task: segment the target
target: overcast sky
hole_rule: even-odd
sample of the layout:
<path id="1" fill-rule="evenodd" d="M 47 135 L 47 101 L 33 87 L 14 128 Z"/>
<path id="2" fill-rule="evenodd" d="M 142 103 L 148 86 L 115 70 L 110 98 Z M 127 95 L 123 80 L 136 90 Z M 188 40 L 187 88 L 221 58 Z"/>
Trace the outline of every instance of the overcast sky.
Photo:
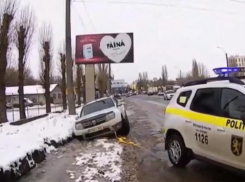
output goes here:
<path id="1" fill-rule="evenodd" d="M 245 55 L 245 0 L 127 0 L 83 0 L 73 0 L 71 8 L 72 14 L 72 30 L 73 48 L 75 41 L 75 36 L 80 34 L 103 33 L 133 32 L 135 40 L 134 48 L 135 52 L 135 64 L 121 64 L 113 65 L 112 69 L 115 79 L 124 79 L 129 83 L 137 79 L 139 72 L 147 71 L 149 78 L 160 77 L 161 73 L 161 66 L 165 64 L 167 65 L 169 77 L 172 79 L 176 78 L 180 70 L 185 73 L 191 69 L 192 59 L 204 63 L 207 67 L 210 75 L 213 75 L 212 68 L 217 67 L 226 66 L 225 55 L 223 51 L 217 48 L 217 46 L 223 47 L 229 55 Z M 49 22 L 53 25 L 54 46 L 55 54 L 54 61 L 58 61 L 58 51 L 61 44 L 65 39 L 65 0 L 21 0 L 22 6 L 29 4 L 34 8 L 39 26 L 44 22 Z M 37 43 L 32 48 L 31 58 L 29 62 L 34 74 L 37 75 L 38 69 L 38 54 Z"/>

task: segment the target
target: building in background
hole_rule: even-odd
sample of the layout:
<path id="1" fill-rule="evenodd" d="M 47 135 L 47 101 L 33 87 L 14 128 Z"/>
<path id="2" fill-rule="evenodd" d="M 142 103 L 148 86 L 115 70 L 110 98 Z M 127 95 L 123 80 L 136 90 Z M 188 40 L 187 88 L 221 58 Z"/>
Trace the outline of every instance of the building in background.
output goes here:
<path id="1" fill-rule="evenodd" d="M 44 97 L 45 92 L 44 88 L 40 85 L 31 85 L 29 86 L 24 86 L 24 97 L 30 99 L 34 104 L 38 104 L 42 105 L 46 103 L 45 96 Z M 62 102 L 62 94 L 60 86 L 57 84 L 51 84 L 50 87 L 50 95 L 52 99 L 53 102 L 51 103 L 56 104 L 61 104 Z M 6 100 L 11 103 L 12 103 L 16 100 L 19 100 L 18 86 L 14 86 L 16 87 L 6 87 L 5 94 L 6 92 Z"/>
<path id="2" fill-rule="evenodd" d="M 245 56 L 242 56 L 236 55 L 234 56 L 230 56 L 228 59 L 228 67 L 245 67 Z M 235 73 L 235 76 L 245 76 L 245 73 Z"/>
<path id="3" fill-rule="evenodd" d="M 128 84 L 124 81 L 126 80 L 111 80 L 111 92 L 114 94 L 123 94 L 127 93 L 128 89 Z"/>
<path id="4" fill-rule="evenodd" d="M 245 67 L 245 56 L 241 56 L 237 55 L 235 56 L 230 56 L 228 59 L 228 66 L 230 67 L 234 67 L 232 66 L 237 67 Z"/>

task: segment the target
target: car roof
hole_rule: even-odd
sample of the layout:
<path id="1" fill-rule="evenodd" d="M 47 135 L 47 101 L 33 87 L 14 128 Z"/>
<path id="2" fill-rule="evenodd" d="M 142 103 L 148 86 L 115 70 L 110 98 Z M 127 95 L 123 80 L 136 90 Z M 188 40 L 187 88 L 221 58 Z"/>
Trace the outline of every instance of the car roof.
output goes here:
<path id="1" fill-rule="evenodd" d="M 204 88 L 228 88 L 226 87 L 233 88 L 239 90 L 243 90 L 245 89 L 245 85 L 235 84 L 237 83 L 231 83 L 228 81 L 212 81 L 214 82 L 209 82 L 205 84 L 194 85 L 190 86 L 182 87 L 176 91 L 178 92 L 176 93 L 181 93 L 179 92 L 194 90 Z"/>

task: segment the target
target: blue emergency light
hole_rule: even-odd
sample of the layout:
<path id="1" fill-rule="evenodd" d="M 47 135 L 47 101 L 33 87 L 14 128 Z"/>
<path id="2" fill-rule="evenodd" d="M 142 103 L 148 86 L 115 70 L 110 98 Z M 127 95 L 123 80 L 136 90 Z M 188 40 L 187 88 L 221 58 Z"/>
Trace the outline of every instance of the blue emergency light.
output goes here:
<path id="1" fill-rule="evenodd" d="M 214 68 L 213 70 L 215 74 L 220 75 L 225 75 L 231 73 L 241 72 L 245 72 L 245 67 L 222 67 L 218 68 Z"/>

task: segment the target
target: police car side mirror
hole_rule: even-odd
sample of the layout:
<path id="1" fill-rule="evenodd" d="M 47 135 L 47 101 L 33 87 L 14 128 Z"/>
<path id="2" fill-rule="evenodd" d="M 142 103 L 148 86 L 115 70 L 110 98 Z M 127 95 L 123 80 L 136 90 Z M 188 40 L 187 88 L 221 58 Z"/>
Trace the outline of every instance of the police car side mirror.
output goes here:
<path id="1" fill-rule="evenodd" d="M 245 113 L 242 113 L 241 115 L 241 119 L 243 123 L 244 126 L 245 124 Z"/>

